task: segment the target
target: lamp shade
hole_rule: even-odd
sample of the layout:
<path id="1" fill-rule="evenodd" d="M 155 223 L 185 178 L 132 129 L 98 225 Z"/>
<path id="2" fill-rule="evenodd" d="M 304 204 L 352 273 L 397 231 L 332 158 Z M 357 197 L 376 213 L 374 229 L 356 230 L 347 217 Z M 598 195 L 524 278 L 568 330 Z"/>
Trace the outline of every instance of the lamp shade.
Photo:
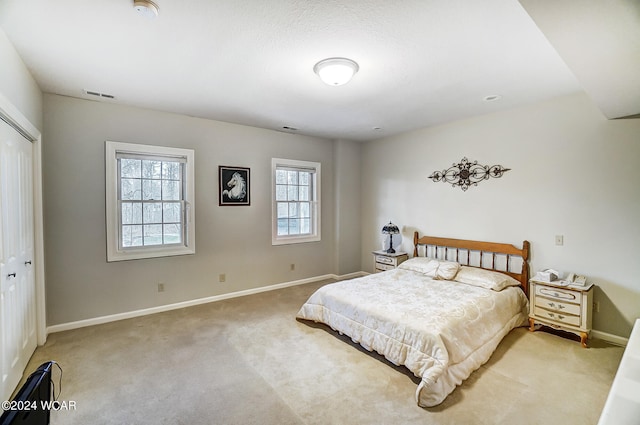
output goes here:
<path id="1" fill-rule="evenodd" d="M 398 226 L 394 224 L 390 221 L 389 223 L 385 225 L 382 229 L 382 234 L 399 234 L 400 232 Z"/>
<path id="2" fill-rule="evenodd" d="M 329 85 L 339 86 L 345 84 L 351 80 L 351 79 L 359 69 L 358 64 L 352 60 L 345 58 L 339 58 L 331 58 L 325 59 L 317 63 L 314 67 L 314 71 L 320 78 L 324 82 Z"/>

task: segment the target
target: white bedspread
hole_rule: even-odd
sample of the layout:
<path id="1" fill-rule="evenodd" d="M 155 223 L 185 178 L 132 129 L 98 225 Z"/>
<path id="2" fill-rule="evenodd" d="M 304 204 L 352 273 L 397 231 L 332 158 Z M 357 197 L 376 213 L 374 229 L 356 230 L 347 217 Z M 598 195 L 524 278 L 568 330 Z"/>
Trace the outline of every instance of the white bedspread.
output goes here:
<path id="1" fill-rule="evenodd" d="M 296 317 L 323 323 L 348 336 L 368 350 L 375 350 L 396 365 L 404 365 L 422 380 L 416 392 L 416 402 L 423 407 L 431 407 L 440 403 L 469 375 L 487 361 L 505 335 L 514 328 L 526 324 L 529 302 L 520 288 L 511 287 L 498 292 L 452 281 L 434 280 L 422 274 L 408 270 L 396 269 L 389 271 L 327 285 L 317 290 L 301 308 Z"/>

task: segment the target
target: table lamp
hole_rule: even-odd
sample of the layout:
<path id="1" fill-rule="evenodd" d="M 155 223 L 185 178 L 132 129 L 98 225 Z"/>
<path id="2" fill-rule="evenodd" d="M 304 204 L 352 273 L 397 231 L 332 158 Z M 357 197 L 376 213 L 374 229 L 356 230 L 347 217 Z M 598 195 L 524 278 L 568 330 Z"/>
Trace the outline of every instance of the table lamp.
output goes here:
<path id="1" fill-rule="evenodd" d="M 399 234 L 400 232 L 398 226 L 394 224 L 390 221 L 389 223 L 384 226 L 382 230 L 382 234 L 388 234 L 390 238 L 389 243 L 389 248 L 385 251 L 388 253 L 393 253 L 397 252 L 393 249 L 393 244 L 392 239 L 394 234 Z"/>

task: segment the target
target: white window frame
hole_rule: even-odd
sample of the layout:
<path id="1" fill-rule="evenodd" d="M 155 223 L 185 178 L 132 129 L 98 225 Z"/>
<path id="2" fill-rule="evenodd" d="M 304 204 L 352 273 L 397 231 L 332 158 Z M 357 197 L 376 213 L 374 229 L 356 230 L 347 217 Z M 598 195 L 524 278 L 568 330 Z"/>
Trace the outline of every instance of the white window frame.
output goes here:
<path id="1" fill-rule="evenodd" d="M 195 150 L 187 149 L 107 141 L 105 141 L 106 190 L 106 218 L 107 262 L 191 254 L 195 254 L 195 171 Z M 182 244 L 178 244 L 123 248 L 121 243 L 121 216 L 119 210 L 118 187 L 118 161 L 117 156 L 122 154 L 130 154 L 155 157 L 180 158 L 184 163 L 184 174 L 183 195 L 184 207 L 182 213 L 182 220 L 184 240 Z"/>
<path id="2" fill-rule="evenodd" d="M 315 242 L 321 240 L 321 164 L 317 162 L 294 160 L 279 158 L 272 158 L 272 245 L 280 245 L 300 243 Z M 313 187 L 311 205 L 311 226 L 312 230 L 311 234 L 299 235 L 278 235 L 277 201 L 276 200 L 276 170 L 279 168 L 289 168 L 313 171 Z"/>

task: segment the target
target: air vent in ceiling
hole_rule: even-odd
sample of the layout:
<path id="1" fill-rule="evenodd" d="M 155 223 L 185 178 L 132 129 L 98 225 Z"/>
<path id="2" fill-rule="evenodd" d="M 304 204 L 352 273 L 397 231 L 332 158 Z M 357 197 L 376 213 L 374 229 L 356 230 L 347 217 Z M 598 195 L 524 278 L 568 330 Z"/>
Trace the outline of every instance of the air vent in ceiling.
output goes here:
<path id="1" fill-rule="evenodd" d="M 86 90 L 83 90 L 85 94 L 89 96 L 101 98 L 114 100 L 115 98 L 115 96 L 108 94 L 95 91 L 88 90 L 84 89 Z"/>
<path id="2" fill-rule="evenodd" d="M 502 96 L 500 95 L 489 95 L 487 96 L 486 96 L 482 99 L 486 102 L 491 102 L 498 101 L 502 99 Z"/>

